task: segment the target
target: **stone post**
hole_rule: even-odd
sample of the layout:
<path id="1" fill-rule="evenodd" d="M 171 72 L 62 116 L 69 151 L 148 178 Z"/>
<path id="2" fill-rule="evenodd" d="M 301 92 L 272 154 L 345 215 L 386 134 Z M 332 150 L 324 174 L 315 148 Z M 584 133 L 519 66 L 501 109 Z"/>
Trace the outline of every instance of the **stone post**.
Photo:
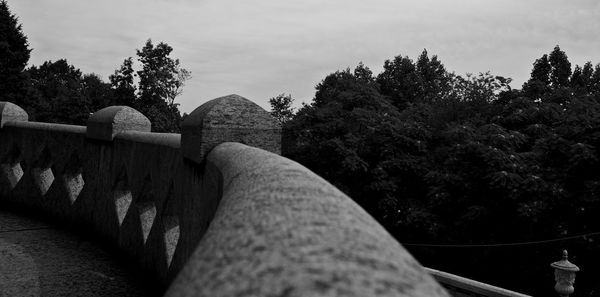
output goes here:
<path id="1" fill-rule="evenodd" d="M 237 142 L 279 154 L 281 153 L 281 127 L 269 113 L 253 102 L 243 97 L 234 94 L 210 100 L 194 110 L 182 123 L 181 146 L 184 157 L 200 164 L 212 148 L 224 142 Z"/>
<path id="2" fill-rule="evenodd" d="M 24 172 L 21 166 L 21 154 L 14 144 L 10 146 L 6 139 L 1 139 L 0 144 L 0 192 L 4 194 L 14 189 L 23 176 Z M 10 102 L 0 102 L 0 129 L 2 129 L 7 122 L 28 122 L 28 116 L 27 112 L 17 105 Z"/>
<path id="3" fill-rule="evenodd" d="M 0 128 L 2 128 L 6 122 L 15 121 L 28 121 L 28 116 L 27 112 L 17 105 L 10 102 L 0 102 Z"/>
<path id="4" fill-rule="evenodd" d="M 563 260 L 552 263 L 551 267 L 555 269 L 555 290 L 559 296 L 564 297 L 569 297 L 574 291 L 574 286 L 575 276 L 579 269 L 580 268 L 568 261 L 568 254 L 567 250 L 563 250 L 562 259 Z"/>
<path id="5" fill-rule="evenodd" d="M 87 123 L 87 129 L 86 134 L 87 138 L 108 141 L 112 141 L 113 139 L 118 133 L 126 131 L 131 131 L 150 132 L 151 128 L 151 123 L 145 116 L 133 108 L 125 106 L 111 106 L 100 110 L 91 115 Z"/>

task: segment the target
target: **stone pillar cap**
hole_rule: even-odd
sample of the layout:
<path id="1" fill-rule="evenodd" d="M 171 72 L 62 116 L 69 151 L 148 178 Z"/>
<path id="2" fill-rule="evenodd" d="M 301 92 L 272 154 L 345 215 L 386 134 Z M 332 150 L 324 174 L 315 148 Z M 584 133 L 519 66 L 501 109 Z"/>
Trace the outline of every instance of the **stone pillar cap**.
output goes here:
<path id="1" fill-rule="evenodd" d="M 216 128 L 233 128 L 270 129 L 275 129 L 280 128 L 276 120 L 266 111 L 258 105 L 250 100 L 236 94 L 231 94 L 208 101 L 197 108 L 184 119 L 182 127 L 199 125 Z"/>
<path id="2" fill-rule="evenodd" d="M 91 115 L 87 123 L 87 130 L 86 135 L 88 138 L 108 141 L 112 141 L 115 135 L 124 131 L 130 131 L 151 132 L 151 123 L 145 116 L 138 111 L 128 106 L 110 106 L 100 110 Z"/>
<path id="3" fill-rule="evenodd" d="M 233 94 L 211 100 L 198 107 L 184 119 L 181 128 L 181 145 L 183 156 L 200 164 L 210 149 L 221 143 L 228 142 L 238 142 L 253 146 L 277 153 L 281 152 L 281 127 L 272 115 L 253 102 L 239 95 Z"/>
<path id="4" fill-rule="evenodd" d="M 28 115 L 26 111 L 19 106 L 10 102 L 0 102 L 0 128 L 2 128 L 6 122 L 15 121 L 28 121 Z"/>

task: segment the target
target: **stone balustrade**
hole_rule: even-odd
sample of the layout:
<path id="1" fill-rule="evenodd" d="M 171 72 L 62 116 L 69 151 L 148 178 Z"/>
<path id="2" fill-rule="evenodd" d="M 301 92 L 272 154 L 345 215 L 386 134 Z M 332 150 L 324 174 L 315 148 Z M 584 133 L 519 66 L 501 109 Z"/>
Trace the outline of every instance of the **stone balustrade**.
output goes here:
<path id="1" fill-rule="evenodd" d="M 426 268 L 426 271 L 432 275 L 438 282 L 446 288 L 453 297 L 531 297 L 531 296 L 483 283 L 470 279 L 434 269 Z"/>
<path id="2" fill-rule="evenodd" d="M 92 114 L 86 126 L 78 126 L 29 122 L 25 111 L 12 103 L 0 102 L 0 203 L 17 205 L 33 211 L 41 211 L 62 222 L 69 222 L 100 237 L 130 255 L 165 285 L 165 296 L 448 296 L 447 292 L 369 215 L 349 198 L 324 180 L 299 164 L 280 156 L 281 129 L 265 110 L 243 97 L 232 95 L 212 100 L 199 107 L 184 120 L 181 134 L 151 133 L 148 119 L 132 108 L 121 106 L 108 107 Z"/>

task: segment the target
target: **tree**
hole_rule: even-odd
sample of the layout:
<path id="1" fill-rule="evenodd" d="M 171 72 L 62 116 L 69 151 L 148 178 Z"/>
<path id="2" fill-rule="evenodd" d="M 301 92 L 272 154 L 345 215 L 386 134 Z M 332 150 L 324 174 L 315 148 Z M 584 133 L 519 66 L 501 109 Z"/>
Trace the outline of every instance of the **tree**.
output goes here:
<path id="1" fill-rule="evenodd" d="M 429 60 L 427 49 L 424 49 L 416 63 L 416 70 L 420 77 L 421 89 L 420 95 L 424 98 L 421 100 L 428 102 L 440 99 L 449 91 L 451 78 L 447 72 L 443 64 L 438 59 L 436 55 L 432 56 Z"/>
<path id="2" fill-rule="evenodd" d="M 115 70 L 114 74 L 110 75 L 109 78 L 112 88 L 114 91 L 115 101 L 117 105 L 133 106 L 136 98 L 136 87 L 134 84 L 134 80 L 135 72 L 133 69 L 133 62 L 132 57 L 128 57 L 130 58 L 125 59 L 123 63 L 119 69 Z"/>
<path id="3" fill-rule="evenodd" d="M 333 73 L 324 78 L 316 87 L 316 92 L 312 103 L 301 108 L 287 126 L 284 143 L 292 143 L 284 148 L 283 154 L 296 160 L 325 178 L 355 199 L 360 204 L 372 213 L 380 213 L 388 201 L 398 202 L 397 197 L 410 198 L 416 197 L 420 189 L 417 175 L 422 174 L 423 156 L 421 155 L 427 133 L 423 127 L 415 124 L 410 118 L 402 122 L 397 109 L 383 96 L 379 93 L 376 83 L 365 78 L 364 65 L 359 65 L 354 72 L 349 69 Z"/>
<path id="4" fill-rule="evenodd" d="M 386 60 L 383 65 L 384 71 L 377 76 L 377 82 L 380 86 L 381 93 L 389 98 L 396 107 L 401 110 L 407 107 L 418 99 L 418 97 L 420 90 L 420 81 L 415 65 L 411 59 L 407 56 L 398 55 L 392 60 Z"/>
<path id="5" fill-rule="evenodd" d="M 497 100 L 500 93 L 512 90 L 509 85 L 512 79 L 493 75 L 489 72 L 481 73 L 475 75 L 467 73 L 465 78 L 459 75 L 452 75 L 452 90 L 449 94 L 449 96 L 457 96 L 461 101 L 470 102 L 491 102 Z"/>
<path id="6" fill-rule="evenodd" d="M 290 94 L 286 95 L 283 93 L 269 99 L 270 104 L 272 109 L 271 113 L 277 120 L 281 125 L 283 125 L 293 118 L 294 114 L 294 110 L 292 107 L 293 99 Z"/>
<path id="7" fill-rule="evenodd" d="M 26 84 L 26 78 L 23 72 L 30 57 L 30 51 L 28 41 L 22 30 L 22 26 L 18 22 L 18 18 L 10 12 L 7 2 L 2 0 L 0 2 L 0 101 L 12 101 L 20 104 L 25 92 Z"/>
<path id="8" fill-rule="evenodd" d="M 535 61 L 533 69 L 532 69 L 530 81 L 538 81 L 546 85 L 550 85 L 550 74 L 552 67 L 548 59 L 548 55 L 544 54 L 543 56 Z"/>
<path id="9" fill-rule="evenodd" d="M 68 63 L 64 58 L 55 62 L 50 61 L 44 62 L 40 67 L 34 66 L 27 69 L 30 84 L 28 90 L 26 104 L 22 107 L 26 109 L 33 120 L 46 122 L 85 125 L 90 113 L 96 111 L 91 109 L 90 102 L 83 92 L 86 88 L 81 71 Z M 87 80 L 89 84 L 86 89 L 90 90 L 94 80 L 98 80 L 98 76 L 94 77 L 90 76 Z"/>
<path id="10" fill-rule="evenodd" d="M 373 77 L 373 73 L 370 69 L 370 68 L 364 65 L 363 62 L 359 62 L 358 66 L 354 69 L 354 75 L 357 79 L 362 80 L 368 83 L 370 83 L 374 82 L 375 78 Z"/>
<path id="11" fill-rule="evenodd" d="M 595 93 L 600 94 L 600 63 L 597 63 L 594 69 L 593 75 L 591 76 L 590 83 L 590 87 L 592 91 L 592 93 Z"/>
<path id="12" fill-rule="evenodd" d="M 578 65 L 576 65 L 571 76 L 570 81 L 570 85 L 574 92 L 578 94 L 581 94 L 586 92 L 586 82 L 583 76 L 582 72 L 582 68 Z"/>
<path id="13" fill-rule="evenodd" d="M 446 70 L 444 66 L 435 55 L 429 58 L 427 50 L 425 48 L 418 59 L 416 65 L 409 57 L 396 56 L 393 61 L 387 60 L 384 63 L 384 71 L 377 76 L 377 81 L 380 86 L 381 93 L 389 98 L 393 103 L 397 107 L 401 110 L 413 104 L 438 100 L 444 97 L 446 93 L 450 90 L 451 77 Z"/>
<path id="14" fill-rule="evenodd" d="M 550 54 L 548 60 L 552 68 L 550 74 L 550 78 L 551 86 L 555 89 L 563 87 L 569 87 L 569 81 L 571 74 L 571 65 L 565 52 L 561 50 L 558 44 Z"/>
<path id="15" fill-rule="evenodd" d="M 142 69 L 136 72 L 140 80 L 139 81 L 138 92 L 134 107 L 147 116 L 153 124 L 153 131 L 160 132 L 178 132 L 181 118 L 177 105 L 174 101 L 177 96 L 181 94 L 185 81 L 190 78 L 190 71 L 180 67 L 179 60 L 168 57 L 172 51 L 172 47 L 162 42 L 154 46 L 150 38 L 141 50 L 137 50 L 138 61 L 142 64 Z M 129 78 L 124 74 L 129 72 L 128 66 L 124 63 L 125 71 L 121 71 L 128 84 Z"/>
<path id="16" fill-rule="evenodd" d="M 592 77 L 594 72 L 594 68 L 592 63 L 590 62 L 592 61 L 587 61 L 584 65 L 581 76 L 582 78 L 583 84 L 587 93 L 592 93 L 593 88 L 592 83 Z"/>
<path id="17" fill-rule="evenodd" d="M 529 80 L 521 91 L 510 89 L 510 79 L 488 73 L 462 76 L 447 73 L 449 87 L 438 100 L 424 100 L 418 95 L 407 101 L 398 101 L 412 83 L 419 87 L 414 94 L 426 94 L 427 70 L 433 60 L 422 53 L 412 71 L 408 57 L 396 57 L 373 82 L 372 73 L 362 63 L 353 71 L 348 69 L 330 74 L 317 85 L 313 102 L 301 108 L 288 123 L 283 154 L 300 162 L 347 193 L 369 212 L 392 234 L 402 241 L 447 244 L 486 244 L 540 240 L 593 232 L 600 228 L 597 214 L 600 210 L 600 149 L 600 63 L 594 68 L 590 62 L 571 71 L 566 55 L 555 50 L 551 60 L 547 54 L 536 60 Z M 526 264 L 518 266 L 519 276 L 507 281 L 504 275 L 488 269 L 490 265 L 509 269 L 516 263 L 544 262 L 566 244 L 578 252 L 581 261 L 599 263 L 598 242 L 586 237 L 529 247 L 460 249 L 438 249 L 409 246 L 411 253 L 435 266 L 537 296 L 547 294 L 551 287 L 530 285 L 543 283 L 544 267 Z M 598 268 L 579 281 L 582 296 L 594 289 Z M 413 73 L 415 80 L 405 84 Z M 520 261 L 505 261 L 516 256 Z M 400 110 L 391 104 L 401 103 Z M 583 86 L 586 92 L 577 92 Z"/>
<path id="18" fill-rule="evenodd" d="M 544 54 L 541 58 L 537 59 L 534 63 L 530 79 L 524 84 L 522 88 L 529 98 L 538 99 L 545 93 L 549 90 L 550 80 L 550 75 L 552 68 L 548 59 L 548 55 Z"/>
<path id="19" fill-rule="evenodd" d="M 162 42 L 155 46 L 151 42 L 150 38 L 141 50 L 137 50 L 138 59 L 142 65 L 142 70 L 136 72 L 140 79 L 139 84 L 139 99 L 143 101 L 152 101 L 161 100 L 167 102 L 167 104 L 172 105 L 176 97 L 181 94 L 185 81 L 189 79 L 192 74 L 187 70 L 180 67 L 179 59 L 172 59 L 169 56 L 172 51 L 172 47 L 167 44 Z"/>
<path id="20" fill-rule="evenodd" d="M 82 94 L 89 106 L 88 108 L 92 113 L 106 107 L 113 105 L 119 105 L 116 101 L 115 97 L 114 92 L 111 88 L 111 84 L 103 81 L 99 75 L 92 73 L 83 75 L 83 78 L 81 82 L 82 86 Z"/>

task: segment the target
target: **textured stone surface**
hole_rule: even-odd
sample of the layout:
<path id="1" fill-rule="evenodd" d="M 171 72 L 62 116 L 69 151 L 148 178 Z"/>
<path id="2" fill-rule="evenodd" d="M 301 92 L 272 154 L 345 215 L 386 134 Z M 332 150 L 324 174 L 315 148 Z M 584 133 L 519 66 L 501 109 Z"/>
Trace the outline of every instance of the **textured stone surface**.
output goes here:
<path id="1" fill-rule="evenodd" d="M 207 157 L 207 164 L 213 164 L 215 169 L 204 174 L 222 175 L 223 196 L 215 217 L 191 258 L 168 290 L 165 296 L 448 296 L 446 292 L 435 282 L 401 245 L 361 208 L 345 195 L 324 180 L 297 163 L 268 152 L 236 143 L 225 143 L 216 147 Z"/>
<path id="2" fill-rule="evenodd" d="M 151 128 L 151 123 L 143 114 L 132 108 L 125 106 L 111 106 L 100 110 L 90 116 L 87 123 L 87 137 L 89 138 L 101 140 L 112 141 L 115 135 L 121 132 L 130 130 L 135 131 L 150 132 Z"/>
<path id="3" fill-rule="evenodd" d="M 182 155 L 185 135 L 150 133 L 116 129 L 97 132 L 102 137 L 89 139 L 90 127 L 10 121 L 0 131 L 0 203 L 12 203 L 42 212 L 90 231 L 126 253 L 154 275 L 166 286 L 185 268 L 171 287 L 170 296 L 341 296 L 447 296 L 440 288 L 390 235 L 350 199 L 322 179 L 296 163 L 276 155 L 240 144 L 218 144 L 227 140 L 239 141 L 279 151 L 280 131 L 269 114 L 254 104 L 238 96 L 227 96 L 210 102 L 189 119 L 192 137 L 201 147 L 187 142 L 192 163 Z M 96 123 L 114 124 L 124 119 L 118 109 L 97 114 Z M 36 168 L 51 170 L 56 179 L 40 192 Z M 205 163 L 201 155 L 217 145 Z M 24 259 L 23 267 L 34 263 L 14 253 L 14 259 Z"/>
<path id="4" fill-rule="evenodd" d="M 209 177 L 205 177 L 199 165 L 185 160 L 181 155 L 179 134 L 124 131 L 115 136 L 112 142 L 90 140 L 86 135 L 86 127 L 32 122 L 8 122 L 0 132 L 0 208 L 6 202 L 41 211 L 63 221 L 70 222 L 103 237 L 108 244 L 118 247 L 140 263 L 166 286 L 181 269 L 204 233 L 216 209 L 219 197 L 219 186 Z M 40 183 L 41 169 L 52 171 L 55 178 L 52 183 Z M 40 184 L 44 185 L 44 191 L 40 191 Z"/>
<path id="5" fill-rule="evenodd" d="M 10 102 L 0 102 L 0 128 L 2 128 L 6 122 L 13 121 L 28 121 L 28 114 L 20 107 Z"/>
<path id="6" fill-rule="evenodd" d="M 159 296 L 159 291 L 154 286 L 140 278 L 139 272 L 132 271 L 122 263 L 117 263 L 114 257 L 91 242 L 56 229 L 46 223 L 15 215 L 2 210 L 0 214 L 0 295 L 7 296 Z"/>
<path id="7" fill-rule="evenodd" d="M 224 142 L 238 142 L 267 150 L 279 154 L 281 150 L 281 127 L 271 115 L 259 106 L 251 101 L 238 95 L 228 95 L 207 102 L 196 109 L 186 117 L 182 124 L 182 133 L 181 144 L 184 157 L 201 164 L 208 152 L 215 146 Z"/>

